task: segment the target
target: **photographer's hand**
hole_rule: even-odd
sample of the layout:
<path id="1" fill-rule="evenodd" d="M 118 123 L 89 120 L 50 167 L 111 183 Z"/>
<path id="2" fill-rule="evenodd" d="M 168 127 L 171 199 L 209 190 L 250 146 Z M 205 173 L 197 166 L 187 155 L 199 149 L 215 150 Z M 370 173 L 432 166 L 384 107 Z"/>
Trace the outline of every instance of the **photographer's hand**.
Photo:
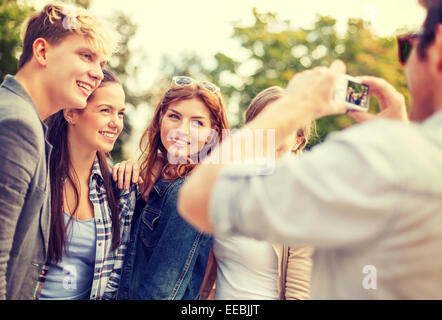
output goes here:
<path id="1" fill-rule="evenodd" d="M 409 122 L 405 102 L 403 95 L 396 90 L 392 85 L 385 80 L 381 78 L 369 76 L 364 76 L 362 77 L 358 77 L 363 83 L 369 85 L 371 94 L 369 95 L 374 95 L 378 98 L 380 111 L 379 113 L 375 114 L 353 110 L 348 111 L 348 115 L 357 121 L 360 122 L 382 118 L 398 119 Z"/>

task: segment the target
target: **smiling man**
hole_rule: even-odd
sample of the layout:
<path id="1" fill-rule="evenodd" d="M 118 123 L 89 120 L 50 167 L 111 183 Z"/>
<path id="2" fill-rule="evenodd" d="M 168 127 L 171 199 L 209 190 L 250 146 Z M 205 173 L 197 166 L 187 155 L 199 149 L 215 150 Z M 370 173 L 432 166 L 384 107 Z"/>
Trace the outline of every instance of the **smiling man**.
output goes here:
<path id="1" fill-rule="evenodd" d="M 50 219 L 50 189 L 48 175 L 48 162 L 52 147 L 46 140 L 46 126 L 42 121 L 62 108 L 85 108 L 87 99 L 103 78 L 102 68 L 116 47 L 117 38 L 108 25 L 95 17 L 86 10 L 78 8 L 48 5 L 31 17 L 27 22 L 23 39 L 23 51 L 19 61 L 19 72 L 14 76 L 7 75 L 0 88 L 0 181 L 0 299 L 31 299 L 36 285 L 41 266 L 46 260 Z"/>

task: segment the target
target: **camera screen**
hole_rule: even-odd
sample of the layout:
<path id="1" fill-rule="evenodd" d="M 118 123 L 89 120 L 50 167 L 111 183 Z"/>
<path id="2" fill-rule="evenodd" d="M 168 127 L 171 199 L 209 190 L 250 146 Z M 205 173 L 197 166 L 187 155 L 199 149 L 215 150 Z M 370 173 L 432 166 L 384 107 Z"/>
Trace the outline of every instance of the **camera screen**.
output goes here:
<path id="1" fill-rule="evenodd" d="M 363 108 L 367 108 L 368 94 L 369 90 L 369 86 L 368 86 L 364 84 L 354 82 L 350 80 L 348 80 L 348 84 L 346 94 L 346 102 L 356 105 Z"/>

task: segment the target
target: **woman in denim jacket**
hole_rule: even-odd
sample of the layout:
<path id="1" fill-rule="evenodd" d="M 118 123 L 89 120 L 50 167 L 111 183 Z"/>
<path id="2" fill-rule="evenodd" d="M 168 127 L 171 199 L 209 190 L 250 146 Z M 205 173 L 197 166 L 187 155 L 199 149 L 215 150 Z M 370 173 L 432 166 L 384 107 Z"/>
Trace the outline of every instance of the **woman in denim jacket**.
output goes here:
<path id="1" fill-rule="evenodd" d="M 225 107 L 219 88 L 213 84 L 205 81 L 197 81 L 191 78 L 180 76 L 173 79 L 172 84 L 157 106 L 152 121 L 141 138 L 140 147 L 142 151 L 141 174 L 143 182 L 140 186 L 140 196 L 136 203 L 130 239 L 123 267 L 117 299 L 142 299 L 151 300 L 174 299 L 199 299 L 201 285 L 205 276 L 212 244 L 212 237 L 197 231 L 180 217 L 177 210 L 177 199 L 179 190 L 185 178 L 198 162 L 202 160 L 221 139 L 223 129 L 228 129 Z"/>

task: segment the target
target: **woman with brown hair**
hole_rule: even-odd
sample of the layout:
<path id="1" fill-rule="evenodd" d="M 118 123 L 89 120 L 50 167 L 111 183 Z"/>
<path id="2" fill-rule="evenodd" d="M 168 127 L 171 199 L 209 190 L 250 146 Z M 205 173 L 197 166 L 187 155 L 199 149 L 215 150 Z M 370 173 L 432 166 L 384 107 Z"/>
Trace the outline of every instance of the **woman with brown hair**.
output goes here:
<path id="1" fill-rule="evenodd" d="M 135 192 L 124 191 L 120 193 L 113 182 L 108 162 L 108 154 L 113 148 L 115 142 L 123 128 L 123 120 L 125 109 L 125 95 L 119 80 L 109 71 L 103 69 L 103 78 L 100 84 L 87 99 L 86 109 L 65 109 L 48 118 L 48 141 L 54 146 L 50 161 L 51 203 L 51 217 L 48 255 L 47 262 L 41 272 L 39 281 L 34 294 L 34 299 L 97 299 L 112 298 L 116 293 L 127 238 L 135 200 Z M 87 52 L 84 59 L 88 59 Z"/>
<path id="2" fill-rule="evenodd" d="M 214 238 L 214 253 L 217 263 L 217 278 L 215 299 L 230 300 L 256 300 L 263 299 L 267 300 L 286 299 L 308 299 L 310 283 L 312 261 L 311 257 L 313 249 L 309 247 L 289 247 L 285 245 L 274 244 L 245 237 L 235 236 L 227 238 Z M 271 108 L 271 103 L 284 96 L 284 90 L 276 85 L 262 91 L 253 99 L 245 113 L 246 123 L 251 121 L 265 108 Z M 307 144 L 311 126 L 298 129 L 282 143 L 276 150 L 276 159 L 293 154 L 300 155 Z"/>
<path id="3" fill-rule="evenodd" d="M 140 299 L 151 300 L 174 299 L 199 299 L 202 282 L 206 273 L 212 242 L 212 237 L 197 231 L 180 217 L 177 210 L 178 192 L 185 178 L 222 138 L 222 129 L 228 129 L 225 107 L 219 88 L 210 82 L 198 81 L 188 77 L 181 76 L 173 78 L 172 85 L 166 92 L 156 107 L 152 121 L 141 138 L 140 147 L 142 151 L 141 174 L 143 181 L 139 186 L 141 196 L 136 203 L 129 245 L 125 259 L 117 299 Z"/>

